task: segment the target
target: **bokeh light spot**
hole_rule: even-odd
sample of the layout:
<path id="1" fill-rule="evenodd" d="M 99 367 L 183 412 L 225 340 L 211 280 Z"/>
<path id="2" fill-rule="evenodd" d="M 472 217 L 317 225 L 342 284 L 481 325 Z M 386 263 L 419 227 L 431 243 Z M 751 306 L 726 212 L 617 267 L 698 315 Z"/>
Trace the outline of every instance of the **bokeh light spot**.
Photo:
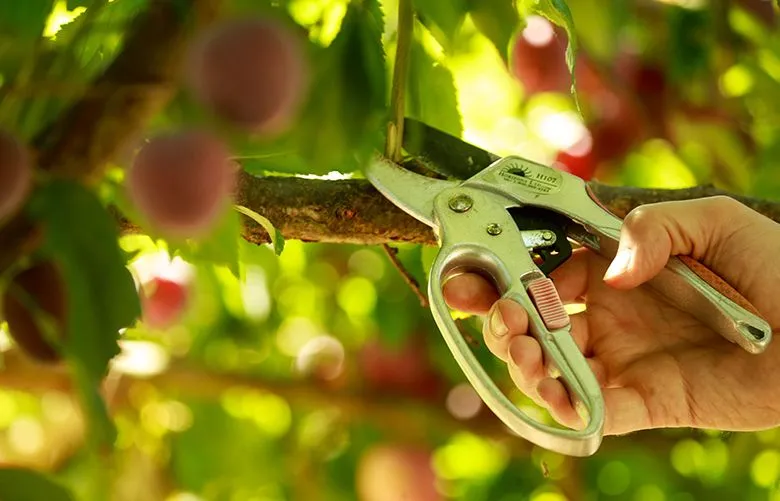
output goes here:
<path id="1" fill-rule="evenodd" d="M 351 272 L 361 275 L 373 281 L 378 281 L 384 276 L 385 268 L 385 261 L 374 251 L 367 249 L 362 249 L 352 253 L 348 261 L 348 266 Z"/>
<path id="2" fill-rule="evenodd" d="M 344 366 L 345 352 L 344 348 L 339 340 L 331 336 L 318 336 L 309 340 L 303 345 L 298 353 L 296 360 L 296 368 L 301 374 L 314 375 L 326 380 L 332 380 L 341 375 Z"/>
<path id="3" fill-rule="evenodd" d="M 482 406 L 482 400 L 470 384 L 466 383 L 461 383 L 450 390 L 446 399 L 446 406 L 449 412 L 458 419 L 466 420 L 472 418 L 477 415 Z"/>
<path id="4" fill-rule="evenodd" d="M 616 496 L 625 492 L 631 484 L 631 472 L 627 465 L 620 461 L 611 461 L 602 467 L 598 475 L 597 481 L 599 489 L 606 494 Z"/>
<path id="5" fill-rule="evenodd" d="M 652 484 L 646 484 L 639 487 L 636 491 L 634 495 L 633 501 L 665 501 L 666 498 L 663 490 L 659 486 Z"/>
<path id="6" fill-rule="evenodd" d="M 756 485 L 767 488 L 771 487 L 777 480 L 780 475 L 780 451 L 773 449 L 768 449 L 761 452 L 755 457 L 751 463 L 751 478 Z"/>
<path id="7" fill-rule="evenodd" d="M 352 316 L 365 316 L 372 313 L 376 304 L 376 291 L 372 282 L 365 278 L 354 276 L 346 279 L 341 285 L 339 289 L 337 298 L 339 306 L 347 313 Z"/>
<path id="8" fill-rule="evenodd" d="M 33 455 L 40 451 L 44 445 L 44 431 L 39 421 L 29 417 L 22 417 L 15 420 L 8 429 L 8 437 L 9 445 L 16 451 L 25 455 Z"/>
<path id="9" fill-rule="evenodd" d="M 119 344 L 122 352 L 114 358 L 111 362 L 112 369 L 120 373 L 128 374 L 140 377 L 149 377 L 162 373 L 167 367 L 169 363 L 169 356 L 165 350 L 157 344 L 149 341 L 133 340 L 120 340 Z"/>
<path id="10" fill-rule="evenodd" d="M 753 76 L 747 68 L 741 65 L 735 65 L 730 68 L 721 76 L 720 83 L 721 92 L 728 97 L 739 97 L 745 95 L 753 88 L 754 82 Z"/>
<path id="11" fill-rule="evenodd" d="M 485 479 L 495 476 L 503 470 L 508 460 L 508 453 L 499 445 L 472 434 L 463 432 L 456 435 L 444 446 L 435 451 L 433 458 L 434 467 L 438 475 L 447 479 Z"/>
<path id="12" fill-rule="evenodd" d="M 544 17 L 536 15 L 531 15 L 526 18 L 527 23 L 522 33 L 523 38 L 531 45 L 539 47 L 545 46 L 551 43 L 555 34 L 552 24 Z"/>

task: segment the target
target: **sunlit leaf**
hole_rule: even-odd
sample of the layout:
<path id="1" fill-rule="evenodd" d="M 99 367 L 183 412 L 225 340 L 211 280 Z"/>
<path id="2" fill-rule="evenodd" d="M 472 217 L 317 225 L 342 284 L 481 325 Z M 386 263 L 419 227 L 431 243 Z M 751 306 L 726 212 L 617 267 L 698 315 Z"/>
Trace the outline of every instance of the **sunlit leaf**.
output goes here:
<path id="1" fill-rule="evenodd" d="M 384 54 L 381 39 L 383 28 L 382 16 L 377 2 L 372 0 L 360 3 L 351 3 L 343 20 L 340 32 L 332 43 L 315 56 L 316 72 L 308 111 L 303 118 L 297 133 L 299 154 L 308 162 L 309 172 L 321 174 L 334 170 L 345 172 L 359 170 L 362 161 L 381 145 L 381 121 L 385 114 L 387 88 Z"/>
<path id="2" fill-rule="evenodd" d="M 410 67 L 411 78 L 407 85 L 407 116 L 414 118 L 424 123 L 455 136 L 460 136 L 462 132 L 461 118 L 458 109 L 458 100 L 457 93 L 452 75 L 448 68 L 431 57 L 417 39 L 413 39 L 411 48 Z"/>

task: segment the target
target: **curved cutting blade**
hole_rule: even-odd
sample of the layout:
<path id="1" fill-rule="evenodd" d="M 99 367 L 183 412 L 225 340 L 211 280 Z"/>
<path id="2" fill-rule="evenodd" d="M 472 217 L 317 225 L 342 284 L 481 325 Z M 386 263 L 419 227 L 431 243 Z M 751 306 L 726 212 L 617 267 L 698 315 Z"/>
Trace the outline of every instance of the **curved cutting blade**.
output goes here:
<path id="1" fill-rule="evenodd" d="M 365 170 L 365 175 L 377 190 L 397 206 L 413 217 L 432 228 L 436 227 L 433 216 L 433 199 L 442 191 L 459 185 L 459 182 L 448 181 L 431 178 L 411 172 L 384 158 L 375 156 L 369 163 Z"/>

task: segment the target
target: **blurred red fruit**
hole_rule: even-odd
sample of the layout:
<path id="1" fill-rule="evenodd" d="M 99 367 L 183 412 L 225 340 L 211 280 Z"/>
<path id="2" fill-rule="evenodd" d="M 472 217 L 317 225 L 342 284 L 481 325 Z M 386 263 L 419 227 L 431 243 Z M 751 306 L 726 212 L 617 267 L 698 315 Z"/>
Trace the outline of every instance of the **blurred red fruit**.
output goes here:
<path id="1" fill-rule="evenodd" d="M 420 343 L 408 342 L 399 349 L 393 349 L 383 346 L 379 341 L 369 341 L 362 348 L 359 355 L 359 366 L 363 377 L 370 386 L 381 388 L 386 391 L 395 392 L 424 397 L 433 397 L 439 395 L 444 388 L 438 375 L 430 365 L 424 346 Z"/>
<path id="2" fill-rule="evenodd" d="M 62 336 L 59 341 L 65 341 L 68 325 L 68 309 L 67 286 L 58 264 L 51 261 L 45 261 L 36 264 L 15 275 L 4 292 L 2 307 L 10 336 L 22 350 L 32 358 L 41 362 L 51 363 L 61 360 L 62 355 L 58 349 L 51 341 L 40 321 L 41 316 L 37 310 L 30 307 L 29 300 L 34 306 L 47 314 L 52 322 L 51 326 L 57 331 L 53 334 Z M 27 295 L 27 300 L 22 299 L 22 293 Z"/>
<path id="3" fill-rule="evenodd" d="M 642 141 L 647 133 L 642 121 L 639 110 L 632 100 L 613 94 L 606 96 L 598 103 L 600 107 L 596 118 L 588 124 L 593 144 L 593 155 L 601 162 L 620 160 Z"/>
<path id="4" fill-rule="evenodd" d="M 25 145 L 12 135 L 4 131 L 0 131 L 0 221 L 4 220 L 18 211 L 29 193 L 33 179 L 29 153 Z"/>
<path id="5" fill-rule="evenodd" d="M 426 450 L 405 446 L 388 444 L 375 446 L 367 450 L 359 460 L 356 473 L 356 489 L 359 501 L 440 501 L 445 498 L 436 490 L 436 475 L 431 464 L 431 454 Z"/>
<path id="6" fill-rule="evenodd" d="M 271 136 L 286 130 L 306 97 L 309 80 L 309 66 L 302 38 L 278 20 L 261 18 L 228 20 L 208 32 L 191 48 L 187 78 L 197 99 L 219 116 L 251 132 Z"/>
<path id="7" fill-rule="evenodd" d="M 510 49 L 510 70 L 512 74 L 523 86 L 528 96 L 544 92 L 568 92 L 571 86 L 571 78 L 565 57 L 567 42 L 567 36 L 555 28 L 553 24 L 543 17 L 539 16 L 528 16 L 526 26 L 515 38 Z"/>
<path id="8" fill-rule="evenodd" d="M 598 167 L 598 159 L 595 157 L 590 136 L 588 136 L 568 150 L 558 152 L 553 166 L 586 180 L 590 180 Z"/>
<path id="9" fill-rule="evenodd" d="M 208 233 L 228 206 L 235 185 L 236 169 L 231 161 L 228 148 L 217 138 L 203 131 L 184 131 L 157 136 L 141 148 L 127 174 L 127 185 L 129 196 L 136 207 L 156 229 L 164 233 L 166 237 L 181 238 L 196 238 Z"/>
<path id="10" fill-rule="evenodd" d="M 188 302 L 188 293 L 186 285 L 166 278 L 156 277 L 142 286 L 140 296 L 144 323 L 151 328 L 160 329 L 172 326 L 182 317 Z"/>
<path id="11" fill-rule="evenodd" d="M 655 136 L 666 136 L 666 119 L 670 96 L 667 78 L 663 67 L 657 64 L 643 60 L 641 56 L 630 52 L 620 54 L 615 65 L 617 76 L 624 85 L 628 96 L 634 98 L 637 111 L 643 115 L 650 133 Z"/>

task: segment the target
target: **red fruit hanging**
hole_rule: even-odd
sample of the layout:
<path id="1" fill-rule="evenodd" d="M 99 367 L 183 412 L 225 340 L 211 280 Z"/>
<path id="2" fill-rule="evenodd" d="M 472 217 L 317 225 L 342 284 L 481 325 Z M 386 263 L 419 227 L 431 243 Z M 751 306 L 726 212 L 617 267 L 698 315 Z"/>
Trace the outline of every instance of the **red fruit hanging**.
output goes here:
<path id="1" fill-rule="evenodd" d="M 156 277 L 142 286 L 140 298 L 144 323 L 151 328 L 162 329 L 172 326 L 181 318 L 187 307 L 189 294 L 186 285 L 166 278 Z"/>
<path id="2" fill-rule="evenodd" d="M 309 81 L 309 63 L 304 48 L 304 40 L 277 19 L 253 18 L 227 21 L 205 34 L 192 48 L 189 59 L 188 80 L 196 98 L 217 115 L 251 132 L 270 136 L 275 135 L 287 129 L 306 98 Z"/>
<path id="3" fill-rule="evenodd" d="M 575 175 L 585 180 L 590 180 L 598 167 L 598 160 L 594 154 L 592 139 L 589 134 L 572 147 L 567 150 L 558 152 L 553 166 L 560 169 Z"/>
<path id="4" fill-rule="evenodd" d="M 567 42 L 567 36 L 555 28 L 551 22 L 540 16 L 528 16 L 526 26 L 515 38 L 510 49 L 510 69 L 513 76 L 521 82 L 528 96 L 544 92 L 568 92 L 571 86 L 571 78 L 565 57 Z"/>
<path id="5" fill-rule="evenodd" d="M 172 238 L 197 238 L 207 233 L 213 228 L 222 212 L 228 205 L 235 186 L 236 169 L 230 158 L 228 149 L 219 139 L 207 133 L 199 131 L 186 131 L 161 135 L 154 138 L 140 149 L 127 175 L 127 184 L 130 198 L 137 208 L 157 230 Z"/>

